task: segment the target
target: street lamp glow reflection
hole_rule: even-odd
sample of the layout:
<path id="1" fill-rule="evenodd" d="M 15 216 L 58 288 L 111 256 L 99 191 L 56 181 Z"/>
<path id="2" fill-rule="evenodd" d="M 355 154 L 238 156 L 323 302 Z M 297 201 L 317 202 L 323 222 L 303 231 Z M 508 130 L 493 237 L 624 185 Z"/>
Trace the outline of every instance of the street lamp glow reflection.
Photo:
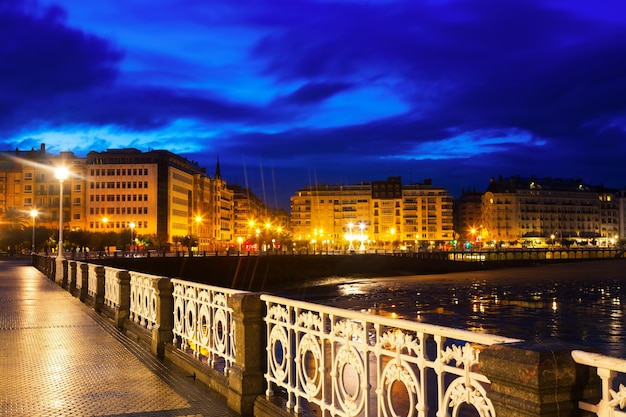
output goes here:
<path id="1" fill-rule="evenodd" d="M 34 254 L 36 249 L 35 244 L 35 222 L 38 215 L 38 210 L 34 209 L 30 211 L 30 215 L 32 218 L 32 240 L 31 249 L 33 254 Z"/>

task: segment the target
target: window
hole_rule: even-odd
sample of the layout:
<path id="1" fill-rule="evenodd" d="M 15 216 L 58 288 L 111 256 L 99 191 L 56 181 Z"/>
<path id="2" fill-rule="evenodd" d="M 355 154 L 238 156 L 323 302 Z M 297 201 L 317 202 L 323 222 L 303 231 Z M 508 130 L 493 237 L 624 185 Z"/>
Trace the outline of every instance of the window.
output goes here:
<path id="1" fill-rule="evenodd" d="M 32 206 L 32 199 L 30 198 L 25 198 L 24 201 L 24 205 L 27 206 Z"/>
<path id="2" fill-rule="evenodd" d="M 81 218 L 81 217 L 80 213 L 74 213 L 73 215 L 73 219 L 76 220 L 80 220 Z"/>
<path id="3" fill-rule="evenodd" d="M 24 185 L 24 192 L 27 193 L 32 193 L 32 185 Z"/>
<path id="4" fill-rule="evenodd" d="M 26 172 L 24 175 L 24 180 L 32 180 L 33 178 L 33 173 L 31 172 Z"/>
<path id="5" fill-rule="evenodd" d="M 80 206 L 81 204 L 81 198 L 74 198 L 73 201 L 73 205 L 76 206 Z"/>

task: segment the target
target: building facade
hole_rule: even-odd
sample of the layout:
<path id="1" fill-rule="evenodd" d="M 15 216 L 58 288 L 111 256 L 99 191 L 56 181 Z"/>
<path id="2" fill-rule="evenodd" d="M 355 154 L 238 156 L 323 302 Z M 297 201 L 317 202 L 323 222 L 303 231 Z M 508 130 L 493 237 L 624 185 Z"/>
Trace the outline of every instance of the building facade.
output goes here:
<path id="1" fill-rule="evenodd" d="M 80 158 L 69 152 L 63 152 L 59 155 L 52 155 L 47 153 L 43 143 L 39 150 L 0 152 L 0 216 L 7 216 L 14 218 L 28 219 L 32 211 L 36 211 L 34 220 L 39 225 L 58 229 L 60 208 L 63 212 L 62 221 L 65 229 L 72 230 L 85 230 L 87 226 L 87 217 L 85 195 L 86 188 L 85 173 L 85 158 Z M 56 176 L 55 167 L 64 166 L 69 168 L 70 176 L 61 182 Z M 63 205 L 60 204 L 61 187 L 63 187 Z"/>
<path id="2" fill-rule="evenodd" d="M 402 184 L 400 177 L 390 177 L 386 180 L 360 184 L 331 186 L 326 184 L 303 188 L 291 197 L 291 224 L 294 241 L 318 249 L 349 249 L 382 248 L 386 249 L 399 248 L 414 249 L 426 247 L 439 247 L 447 244 L 454 239 L 453 220 L 453 198 L 443 187 L 434 186 L 431 180 L 425 180 L 423 184 Z"/>
<path id="3" fill-rule="evenodd" d="M 159 246 L 192 241 L 199 250 L 218 250 L 228 247 L 233 242 L 233 193 L 221 177 L 218 162 L 215 178 L 208 177 L 204 169 L 182 157 L 161 149 L 145 152 L 135 149 L 112 149 L 102 152 L 89 152 L 86 158 L 79 158 L 68 152 L 52 155 L 46 153 L 44 144 L 39 150 L 7 152 L 0 153 L 0 216 L 12 212 L 27 219 L 31 210 L 37 209 L 37 223 L 53 229 L 58 228 L 61 184 L 63 188 L 63 229 L 72 231 L 81 230 L 96 232 L 130 232 L 129 247 L 139 245 L 139 236 L 149 236 L 151 241 Z M 55 177 L 55 167 L 65 166 L 71 175 L 62 182 Z"/>
<path id="4" fill-rule="evenodd" d="M 585 184 L 581 179 L 542 178 L 513 176 L 515 177 L 492 179 L 481 199 L 481 219 L 479 229 L 475 231 L 476 236 L 475 240 L 482 245 L 520 245 L 532 247 L 559 243 L 608 246 L 617 244 L 620 237 L 620 212 L 619 193 L 615 190 L 610 190 Z"/>

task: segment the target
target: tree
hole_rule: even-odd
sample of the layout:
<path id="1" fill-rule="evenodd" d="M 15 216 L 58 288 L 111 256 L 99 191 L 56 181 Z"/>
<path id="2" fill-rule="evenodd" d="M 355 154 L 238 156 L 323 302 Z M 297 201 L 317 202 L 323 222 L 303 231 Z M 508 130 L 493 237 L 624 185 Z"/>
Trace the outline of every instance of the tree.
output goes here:
<path id="1" fill-rule="evenodd" d="M 20 253 L 23 249 L 28 247 L 31 240 L 28 218 L 24 213 L 14 209 L 8 209 L 0 221 L 0 250 L 5 250 L 9 253 Z"/>

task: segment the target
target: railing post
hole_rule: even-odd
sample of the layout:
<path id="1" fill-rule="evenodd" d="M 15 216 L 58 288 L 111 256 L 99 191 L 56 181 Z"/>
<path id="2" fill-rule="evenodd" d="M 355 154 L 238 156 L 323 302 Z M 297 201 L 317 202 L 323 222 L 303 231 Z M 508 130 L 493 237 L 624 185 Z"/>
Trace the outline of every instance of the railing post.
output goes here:
<path id="1" fill-rule="evenodd" d="M 69 263 L 70 267 L 70 275 L 68 285 L 68 293 L 73 294 L 76 289 L 77 271 L 77 263 L 76 261 L 72 261 Z"/>
<path id="2" fill-rule="evenodd" d="M 587 367 L 576 364 L 571 356 L 571 348 L 561 342 L 527 342 L 493 345 L 486 348 L 480 353 L 480 371 L 492 381 L 489 396 L 498 417 L 548 417 L 589 415 L 578 409 L 578 402 L 597 391 L 598 379 Z"/>
<path id="3" fill-rule="evenodd" d="M 124 326 L 124 321 L 130 317 L 130 273 L 124 270 L 117 272 L 118 282 L 119 304 L 118 308 L 115 312 L 115 320 L 116 326 L 121 330 Z"/>
<path id="4" fill-rule="evenodd" d="M 156 325 L 152 327 L 151 349 L 153 354 L 162 359 L 165 352 L 165 344 L 173 340 L 172 328 L 173 330 L 173 285 L 169 278 L 161 278 L 153 281 L 152 285 L 155 291 L 156 301 Z"/>
<path id="5" fill-rule="evenodd" d="M 229 390 L 227 396 L 227 405 L 236 412 L 243 415 L 253 415 L 254 401 L 258 395 L 264 395 L 265 385 L 263 370 L 265 362 L 265 325 L 263 320 L 265 308 L 264 304 L 260 299 L 260 294 L 238 293 L 230 296 L 230 306 L 233 312 L 235 355 L 235 360 L 228 376 L 228 382 Z"/>
<path id="6" fill-rule="evenodd" d="M 58 255 L 55 260 L 55 274 L 54 279 L 57 284 L 61 287 L 67 282 L 67 260 Z"/>
<path id="7" fill-rule="evenodd" d="M 96 287 L 94 293 L 94 310 L 98 312 L 102 311 L 104 303 L 105 279 L 105 270 L 103 266 L 95 266 L 96 280 Z"/>
<path id="8" fill-rule="evenodd" d="M 89 267 L 88 263 L 80 263 L 80 277 L 76 277 L 81 280 L 81 287 L 78 296 L 81 302 L 84 302 L 87 296 L 88 285 Z"/>

